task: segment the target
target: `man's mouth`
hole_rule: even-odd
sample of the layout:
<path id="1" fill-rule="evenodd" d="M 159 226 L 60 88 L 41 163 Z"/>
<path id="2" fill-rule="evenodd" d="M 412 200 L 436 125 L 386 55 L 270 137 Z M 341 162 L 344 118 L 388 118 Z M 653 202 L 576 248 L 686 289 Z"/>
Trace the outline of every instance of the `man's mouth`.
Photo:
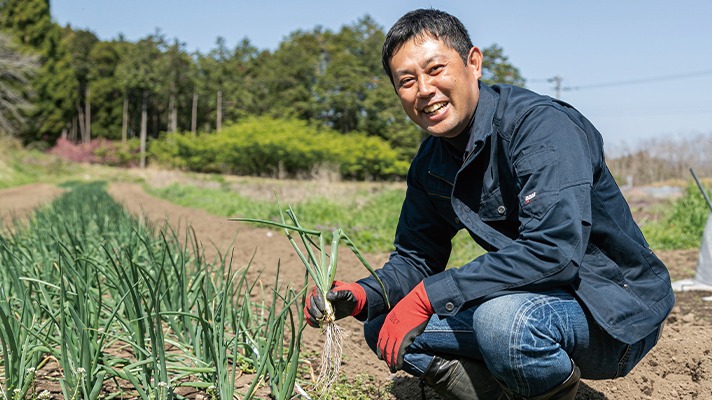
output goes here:
<path id="1" fill-rule="evenodd" d="M 423 110 L 424 113 L 431 115 L 435 114 L 441 109 L 449 104 L 448 102 L 439 102 L 426 107 Z"/>

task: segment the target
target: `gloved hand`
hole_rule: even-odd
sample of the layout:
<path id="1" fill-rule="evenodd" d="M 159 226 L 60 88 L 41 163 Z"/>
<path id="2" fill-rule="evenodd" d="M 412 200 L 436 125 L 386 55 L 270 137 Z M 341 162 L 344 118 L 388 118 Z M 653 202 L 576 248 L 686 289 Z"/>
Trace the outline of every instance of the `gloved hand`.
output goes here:
<path id="1" fill-rule="evenodd" d="M 388 314 L 380 331 L 377 346 L 377 355 L 380 359 L 385 360 L 391 372 L 395 373 L 398 370 L 402 369 L 405 350 L 413 342 L 415 338 L 423 332 L 434 311 L 426 293 L 423 282 L 420 282 L 415 288 L 402 299 L 398 303 Z"/>
<path id="2" fill-rule="evenodd" d="M 363 310 L 366 304 L 366 293 L 362 286 L 356 283 L 347 283 L 339 281 L 334 281 L 332 288 L 326 295 L 326 299 L 331 302 L 336 320 L 349 316 L 356 316 Z M 325 306 L 324 297 L 315 286 L 308 298 L 304 311 L 307 316 L 307 323 L 313 327 L 319 327 L 319 321 L 324 317 L 325 311 Z"/>

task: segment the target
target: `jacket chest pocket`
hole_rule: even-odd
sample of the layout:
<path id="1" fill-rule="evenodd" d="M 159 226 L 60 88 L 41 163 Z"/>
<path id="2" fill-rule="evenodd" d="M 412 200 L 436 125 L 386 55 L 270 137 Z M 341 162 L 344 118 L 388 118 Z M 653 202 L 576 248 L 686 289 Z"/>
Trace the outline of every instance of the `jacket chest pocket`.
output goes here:
<path id="1" fill-rule="evenodd" d="M 497 187 L 496 189 L 482 198 L 478 214 L 483 221 L 502 221 L 507 219 L 516 208 L 517 204 L 515 199 L 508 199 L 503 196 L 500 187 Z"/>
<path id="2" fill-rule="evenodd" d="M 429 197 L 436 199 L 450 201 L 454 184 L 445 178 L 439 176 L 432 173 L 429 173 L 428 179 L 425 182 L 424 187 Z"/>
<path id="3" fill-rule="evenodd" d="M 425 189 L 438 214 L 442 217 L 458 230 L 463 228 L 464 226 L 456 215 L 451 202 L 453 184 L 446 179 L 430 173 L 425 185 Z"/>

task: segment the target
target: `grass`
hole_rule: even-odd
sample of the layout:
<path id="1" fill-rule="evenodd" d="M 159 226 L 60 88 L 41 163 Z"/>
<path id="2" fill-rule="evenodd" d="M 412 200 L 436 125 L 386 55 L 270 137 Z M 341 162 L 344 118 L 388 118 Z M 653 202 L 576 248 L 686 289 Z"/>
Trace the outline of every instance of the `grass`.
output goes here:
<path id="1" fill-rule="evenodd" d="M 46 155 L 38 151 L 14 150 L 0 149 L 0 189 L 38 182 L 58 182 L 64 179 L 67 175 L 78 174 L 81 167 L 53 156 Z M 2 146 L 2 141 L 0 141 L 0 146 Z"/>
<path id="2" fill-rule="evenodd" d="M 377 386 L 373 376 L 366 374 L 358 374 L 353 381 L 349 382 L 344 375 L 335 386 L 331 393 L 331 400 L 379 400 L 389 398 L 386 394 L 391 390 L 392 382 L 382 388 Z"/>
<path id="3" fill-rule="evenodd" d="M 662 211 L 661 219 L 644 223 L 641 229 L 650 246 L 655 250 L 692 249 L 699 248 L 707 219 L 711 211 L 695 183 L 689 183 L 685 190 L 684 196 L 676 200 L 667 208 Z"/>
<path id="4" fill-rule="evenodd" d="M 49 155 L 37 150 L 30 150 L 23 148 L 18 140 L 0 136 L 0 189 L 2 189 L 35 183 L 41 183 L 60 184 L 67 181 L 86 180 L 101 180 L 141 182 L 141 178 L 125 169 L 106 167 L 98 165 L 84 165 L 70 162 L 53 155 Z"/>
<path id="5" fill-rule="evenodd" d="M 319 195 L 296 203 L 289 201 L 304 226 L 327 233 L 340 228 L 365 252 L 388 251 L 391 247 L 404 194 L 401 190 L 387 189 L 373 193 L 362 191 L 350 198 L 337 200 L 331 200 Z M 182 206 L 203 209 L 211 214 L 227 217 L 241 217 L 268 220 L 276 222 L 281 220 L 276 201 L 259 200 L 241 195 L 230 189 L 214 188 L 202 188 L 192 185 L 178 184 L 174 183 L 164 188 L 143 188 L 150 194 Z"/>
<path id="6" fill-rule="evenodd" d="M 326 235 L 340 228 L 365 252 L 389 252 L 393 250 L 393 241 L 400 211 L 406 192 L 401 189 L 386 188 L 381 190 L 360 190 L 348 196 L 328 198 L 324 195 L 302 196 L 305 200 L 297 202 L 290 202 L 304 227 L 321 231 Z M 275 201 L 246 196 L 239 194 L 243 187 L 247 193 L 254 183 L 247 181 L 229 187 L 217 178 L 212 178 L 223 184 L 221 188 L 200 187 L 195 185 L 174 183 L 162 188 L 143 187 L 147 192 L 157 197 L 185 207 L 202 209 L 212 214 L 227 217 L 245 217 L 275 221 L 280 221 L 278 206 Z M 453 250 L 448 267 L 458 267 L 486 252 L 470 238 L 466 231 L 462 229 L 453 240 Z"/>

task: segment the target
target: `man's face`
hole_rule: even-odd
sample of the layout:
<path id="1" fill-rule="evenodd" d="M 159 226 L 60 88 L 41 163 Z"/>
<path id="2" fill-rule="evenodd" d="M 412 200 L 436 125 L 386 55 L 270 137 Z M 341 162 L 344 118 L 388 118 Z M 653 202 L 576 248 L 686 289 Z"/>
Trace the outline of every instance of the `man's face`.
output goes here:
<path id="1" fill-rule="evenodd" d="M 466 65 L 457 51 L 449 47 L 441 41 L 426 34 L 406 42 L 390 59 L 390 64 L 396 91 L 403 107 L 410 119 L 431 135 L 449 138 L 459 135 L 468 124 L 477 106 L 479 97 L 478 80 L 481 76 L 482 56 L 478 48 L 473 47 L 470 51 Z"/>

